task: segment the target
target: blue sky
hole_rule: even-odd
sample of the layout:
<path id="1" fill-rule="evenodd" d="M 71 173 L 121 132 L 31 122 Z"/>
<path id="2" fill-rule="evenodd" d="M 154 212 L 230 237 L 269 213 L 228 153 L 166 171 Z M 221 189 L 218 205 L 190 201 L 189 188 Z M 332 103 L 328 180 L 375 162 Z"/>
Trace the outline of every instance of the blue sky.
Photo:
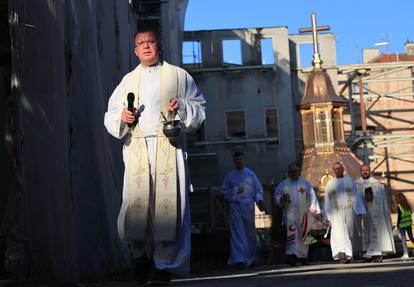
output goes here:
<path id="1" fill-rule="evenodd" d="M 361 49 L 366 48 L 374 48 L 374 43 L 386 40 L 390 42 L 388 46 L 381 47 L 382 51 L 392 53 L 404 51 L 404 44 L 407 40 L 414 41 L 414 0 L 395 0 L 391 1 L 381 0 L 349 0 L 345 1 L 325 0 L 314 1 L 296 0 L 283 1 L 279 0 L 257 0 L 253 1 L 243 0 L 189 0 L 185 20 L 185 30 L 201 30 L 234 28 L 257 27 L 288 26 L 290 34 L 297 34 L 299 28 L 310 26 L 310 14 L 314 11 L 316 12 L 318 25 L 331 25 L 331 32 L 337 36 L 337 60 L 340 64 L 361 62 Z"/>

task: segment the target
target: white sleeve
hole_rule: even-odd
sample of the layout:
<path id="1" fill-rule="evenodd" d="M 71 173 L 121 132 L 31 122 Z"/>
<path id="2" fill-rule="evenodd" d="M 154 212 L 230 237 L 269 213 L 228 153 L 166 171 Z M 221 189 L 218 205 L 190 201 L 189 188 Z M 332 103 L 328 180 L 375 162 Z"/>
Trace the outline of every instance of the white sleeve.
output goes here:
<path id="1" fill-rule="evenodd" d="M 365 196 L 364 184 L 357 181 L 355 181 L 356 189 L 358 194 L 360 195 L 363 200 Z"/>
<path id="2" fill-rule="evenodd" d="M 328 220 L 331 221 L 332 217 L 333 209 L 332 211 L 331 195 L 331 187 L 329 183 L 329 181 L 326 187 L 325 198 L 324 202 L 325 214 Z"/>
<path id="3" fill-rule="evenodd" d="M 221 192 L 224 196 L 224 199 L 230 201 L 240 201 L 240 197 L 238 192 L 238 188 L 240 188 L 232 182 L 230 178 L 230 175 L 227 175 L 223 183 L 221 188 Z"/>
<path id="4" fill-rule="evenodd" d="M 318 200 L 314 190 L 311 184 L 309 183 L 308 182 L 309 194 L 309 209 L 316 210 L 316 213 L 319 214 L 320 212 L 320 208 Z"/>
<path id="5" fill-rule="evenodd" d="M 387 195 L 386 193 L 383 185 L 379 183 L 380 186 L 378 187 L 382 197 L 383 205 L 383 210 L 387 225 L 390 226 L 391 229 L 392 227 L 391 212 L 390 212 Z"/>
<path id="6" fill-rule="evenodd" d="M 186 72 L 182 69 L 181 74 L 179 70 L 179 79 L 182 79 L 180 87 L 181 92 L 178 99 L 180 106 L 178 112 L 184 124 L 186 133 L 192 133 L 196 131 L 201 125 L 205 118 L 205 100 L 201 92 L 197 87 L 192 77 Z"/>
<path id="7" fill-rule="evenodd" d="M 360 194 L 357 190 L 356 184 L 352 181 L 352 187 L 353 199 L 354 205 L 353 203 L 354 210 L 357 215 L 366 214 L 366 210 L 362 199 Z"/>
<path id="8" fill-rule="evenodd" d="M 279 206 L 281 206 L 280 201 L 281 198 L 284 192 L 284 190 L 283 188 L 285 183 L 284 182 L 283 180 L 282 182 L 278 184 L 274 192 L 274 195 L 273 195 L 275 203 Z"/>
<path id="9" fill-rule="evenodd" d="M 129 130 L 128 126 L 125 123 L 121 122 L 121 117 L 122 111 L 124 107 L 124 95 L 125 93 L 123 80 L 118 86 L 117 86 L 109 99 L 108 104 L 108 109 L 104 116 L 104 124 L 108 132 L 113 136 L 119 139 L 125 136 Z"/>
<path id="10" fill-rule="evenodd" d="M 253 178 L 255 185 L 255 202 L 262 201 L 263 201 L 264 197 L 263 196 L 263 187 L 261 183 L 257 177 L 256 174 L 253 173 Z"/>

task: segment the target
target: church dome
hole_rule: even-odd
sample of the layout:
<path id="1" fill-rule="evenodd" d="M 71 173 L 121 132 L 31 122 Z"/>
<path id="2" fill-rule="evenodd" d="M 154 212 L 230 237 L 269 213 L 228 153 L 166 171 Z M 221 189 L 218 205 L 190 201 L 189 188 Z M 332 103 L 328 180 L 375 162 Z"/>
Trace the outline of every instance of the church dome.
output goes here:
<path id="1" fill-rule="evenodd" d="M 316 103 L 326 103 L 330 102 L 342 105 L 346 105 L 347 100 L 341 97 L 337 96 L 334 89 L 330 78 L 325 69 L 314 69 L 308 77 L 306 82 L 304 95 L 301 101 L 300 105 L 301 107 Z"/>

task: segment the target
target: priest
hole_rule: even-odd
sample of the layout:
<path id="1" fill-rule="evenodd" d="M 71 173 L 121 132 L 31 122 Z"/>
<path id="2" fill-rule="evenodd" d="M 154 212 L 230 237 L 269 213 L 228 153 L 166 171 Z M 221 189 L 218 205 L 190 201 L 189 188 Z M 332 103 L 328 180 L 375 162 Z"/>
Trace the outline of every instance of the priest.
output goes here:
<path id="1" fill-rule="evenodd" d="M 253 171 L 245 166 L 245 159 L 242 152 L 235 152 L 233 158 L 235 169 L 230 172 L 226 177 L 221 188 L 225 200 L 229 201 L 229 219 L 231 242 L 231 253 L 227 264 L 241 268 L 254 266 L 256 262 L 256 240 L 255 217 L 255 202 L 260 210 L 264 212 L 265 208 L 263 201 L 263 190 L 262 185 Z"/>
<path id="2" fill-rule="evenodd" d="M 336 177 L 327 182 L 325 198 L 325 212 L 331 227 L 331 234 L 330 241 L 333 259 L 343 264 L 349 263 L 353 256 L 353 243 L 359 241 L 355 238 L 362 232 L 358 229 L 358 221 L 362 215 L 366 214 L 366 210 L 356 188 L 355 184 L 351 177 L 344 175 L 344 170 L 343 165 L 339 162 L 335 162 L 333 165 L 333 170 Z"/>
<path id="3" fill-rule="evenodd" d="M 274 193 L 274 197 L 276 204 L 283 208 L 283 217 L 282 224 L 286 230 L 286 249 L 287 263 L 293 266 L 300 264 L 306 264 L 307 261 L 309 245 L 308 240 L 308 235 L 312 222 L 313 216 L 320 213 L 320 209 L 318 201 L 314 191 L 312 185 L 300 175 L 299 167 L 294 162 L 288 166 L 288 177 L 277 186 Z"/>
<path id="4" fill-rule="evenodd" d="M 202 123 L 205 118 L 205 101 L 190 75 L 185 71 L 162 60 L 159 55 L 160 44 L 156 31 L 142 27 L 136 34 L 134 38 L 135 47 L 134 52 L 141 62 L 134 70 L 126 74 L 109 99 L 108 108 L 104 118 L 104 123 L 109 133 L 118 139 L 125 138 L 123 149 L 123 160 L 125 167 L 123 186 L 123 200 L 117 223 L 120 238 L 129 244 L 135 266 L 135 280 L 139 283 L 170 284 L 170 273 L 188 273 L 190 256 L 190 236 L 189 181 L 185 147 L 187 133 L 195 131 Z M 167 138 L 163 132 L 163 117 L 179 119 L 182 127 L 179 135 L 175 138 Z"/>
<path id="5" fill-rule="evenodd" d="M 376 179 L 372 176 L 369 166 L 364 164 L 360 168 L 361 177 L 356 180 L 356 185 L 367 212 L 367 214 L 364 218 L 363 231 L 363 248 L 366 261 L 381 262 L 383 253 L 395 253 L 395 247 L 392 232 L 391 218 L 385 191 L 383 185 Z"/>

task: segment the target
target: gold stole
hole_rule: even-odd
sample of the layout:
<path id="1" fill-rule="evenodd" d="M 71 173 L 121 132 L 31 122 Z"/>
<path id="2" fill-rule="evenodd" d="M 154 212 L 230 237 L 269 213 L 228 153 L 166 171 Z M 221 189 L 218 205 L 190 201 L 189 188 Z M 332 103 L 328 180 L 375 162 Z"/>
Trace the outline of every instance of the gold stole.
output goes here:
<path id="1" fill-rule="evenodd" d="M 131 129 L 131 135 L 130 150 L 128 158 L 127 178 L 129 203 L 126 213 L 125 222 L 125 241 L 145 241 L 148 221 L 148 210 L 150 202 L 150 169 L 147 144 L 138 125 Z M 155 198 L 154 239 L 156 242 L 165 241 L 175 241 L 177 217 L 177 180 L 176 147 L 172 145 L 168 139 L 163 133 L 162 128 L 162 123 L 160 126 L 157 137 L 157 144 L 154 189 Z M 160 92 L 161 96 L 160 111 L 166 111 L 171 98 L 176 98 L 178 95 L 178 78 L 177 69 L 164 61 L 160 69 Z M 128 93 L 133 92 L 135 96 L 134 107 L 139 108 L 140 67 L 139 66 L 130 73 L 126 79 L 125 100 Z"/>
<path id="2" fill-rule="evenodd" d="M 299 176 L 298 180 L 297 187 L 298 198 L 299 204 L 299 226 L 297 226 L 296 221 L 297 218 L 296 213 L 296 209 L 292 206 L 287 206 L 287 219 L 287 244 L 293 244 L 297 240 L 296 235 L 296 229 L 299 228 L 299 235 L 301 236 L 301 240 L 305 241 L 310 228 L 310 222 L 308 222 L 307 194 L 308 190 L 305 189 L 305 182 L 303 178 Z M 291 182 L 292 182 L 290 178 L 288 178 L 284 190 L 284 194 L 289 194 L 289 197 L 292 198 Z"/>

